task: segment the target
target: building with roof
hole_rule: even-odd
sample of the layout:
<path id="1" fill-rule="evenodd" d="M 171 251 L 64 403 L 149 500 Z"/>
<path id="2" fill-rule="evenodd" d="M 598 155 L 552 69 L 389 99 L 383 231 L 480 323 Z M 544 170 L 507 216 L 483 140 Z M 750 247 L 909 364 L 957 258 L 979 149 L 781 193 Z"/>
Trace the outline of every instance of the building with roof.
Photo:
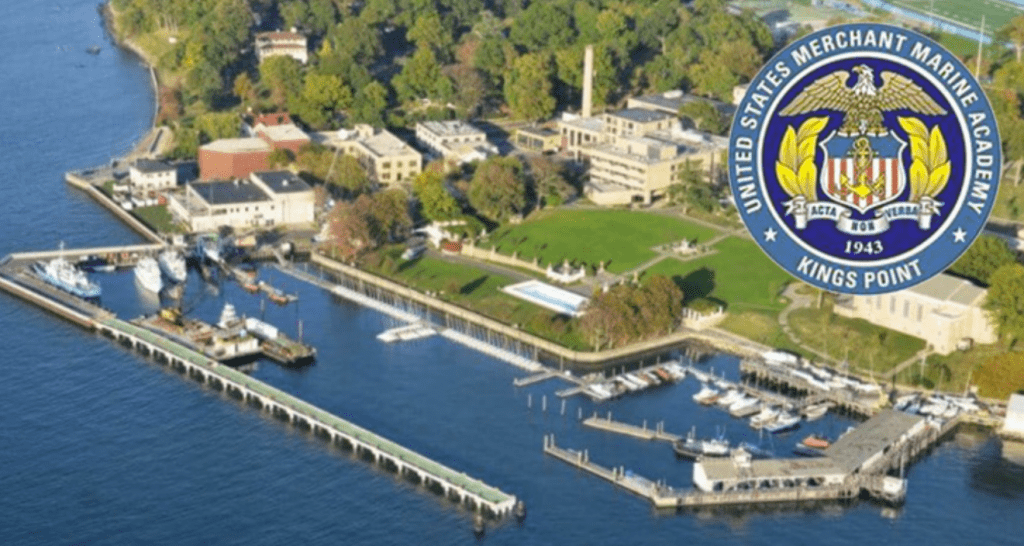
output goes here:
<path id="1" fill-rule="evenodd" d="M 428 149 L 437 156 L 458 165 L 484 159 L 490 156 L 499 154 L 497 148 L 488 142 L 485 132 L 467 122 L 459 120 L 452 121 L 427 121 L 417 123 L 415 130 L 416 141 Z"/>
<path id="2" fill-rule="evenodd" d="M 337 150 L 346 155 L 354 156 L 364 168 L 371 179 L 382 185 L 390 185 L 410 181 L 422 171 L 422 155 L 415 149 L 386 129 L 376 128 L 366 124 L 357 124 L 353 130 L 324 131 L 312 135 L 315 142 Z"/>
<path id="3" fill-rule="evenodd" d="M 589 118 L 567 117 L 558 122 L 563 148 L 578 160 L 587 164 L 588 179 L 583 193 L 593 202 L 604 205 L 616 205 L 637 202 L 649 203 L 664 193 L 666 188 L 682 180 L 683 174 L 688 167 L 711 171 L 714 167 L 717 155 L 727 148 L 728 139 L 683 128 L 676 116 L 665 112 L 638 108 L 629 108 Z"/>
<path id="4" fill-rule="evenodd" d="M 255 50 L 260 64 L 266 59 L 275 56 L 287 55 L 304 64 L 308 62 L 308 42 L 306 36 L 293 31 L 291 32 L 275 31 L 256 33 L 254 41 Z"/>
<path id="5" fill-rule="evenodd" d="M 310 223 L 314 221 L 314 192 L 304 181 L 288 171 L 254 172 L 249 178 L 224 181 L 195 182 L 186 185 L 183 195 L 173 194 L 168 197 L 168 209 L 177 220 L 189 226 L 193 232 L 213 231 L 225 225 L 236 229 L 257 228 L 269 228 L 280 225 Z"/>
<path id="6" fill-rule="evenodd" d="M 661 93 L 627 98 L 626 108 L 636 108 L 663 112 L 676 116 L 683 105 L 696 101 L 709 102 L 721 115 L 731 119 L 737 106 L 716 100 L 684 93 L 680 90 L 672 90 Z"/>
<path id="7" fill-rule="evenodd" d="M 923 417 L 885 409 L 841 437 L 824 451 L 824 457 L 756 460 L 741 452 L 725 458 L 702 458 L 695 463 L 693 469 L 693 483 L 701 491 L 725 491 L 828 487 L 842 486 L 849 476 L 860 474 L 868 475 L 886 470 L 885 456 L 889 453 L 896 453 L 900 448 L 926 432 L 927 422 Z"/>
<path id="8" fill-rule="evenodd" d="M 254 171 L 265 170 L 269 169 L 269 157 L 273 150 L 272 146 L 263 139 L 258 137 L 219 139 L 200 146 L 198 153 L 199 175 L 201 180 L 223 180 L 239 178 L 244 178 Z"/>
<path id="9" fill-rule="evenodd" d="M 290 121 L 283 123 L 267 124 L 259 121 L 253 128 L 253 134 L 267 142 L 274 149 L 286 149 L 290 151 L 294 154 L 298 154 L 302 147 L 308 145 L 311 141 L 310 137 L 301 129 Z"/>
<path id="10" fill-rule="evenodd" d="M 988 291 L 963 279 L 943 273 L 910 288 L 889 294 L 848 296 L 837 301 L 834 308 L 836 314 L 844 317 L 864 319 L 874 324 L 925 340 L 937 353 L 948 354 L 957 348 L 965 339 L 975 343 L 993 343 L 997 341 L 995 329 L 982 308 Z"/>
<path id="11" fill-rule="evenodd" d="M 138 159 L 129 167 L 129 181 L 132 189 L 145 191 L 169 189 L 177 186 L 177 167 L 173 166 L 161 161 L 146 159 Z"/>
<path id="12" fill-rule="evenodd" d="M 524 127 L 516 130 L 514 138 L 514 144 L 519 147 L 528 150 L 547 153 L 556 151 L 560 148 L 561 138 L 558 132 L 546 127 Z"/>

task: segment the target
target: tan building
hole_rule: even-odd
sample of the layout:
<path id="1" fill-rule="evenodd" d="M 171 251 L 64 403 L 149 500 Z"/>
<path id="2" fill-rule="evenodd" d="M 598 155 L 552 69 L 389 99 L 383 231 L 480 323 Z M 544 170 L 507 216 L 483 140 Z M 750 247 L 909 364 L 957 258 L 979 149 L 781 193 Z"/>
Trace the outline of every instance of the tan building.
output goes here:
<path id="1" fill-rule="evenodd" d="M 925 340 L 939 354 L 949 354 L 964 340 L 984 344 L 997 342 L 995 330 L 982 308 L 987 291 L 953 275 L 940 274 L 913 287 L 889 294 L 865 296 L 848 296 L 836 303 L 834 312 L 841 316 L 864 319 L 874 324 Z"/>
<path id="2" fill-rule="evenodd" d="M 416 123 L 415 135 L 418 142 L 439 157 L 455 164 L 462 164 L 485 159 L 490 156 L 499 154 L 497 148 L 488 142 L 485 132 L 464 121 L 457 120 L 453 121 L 428 121 Z"/>
<path id="3" fill-rule="evenodd" d="M 618 205 L 639 202 L 647 203 L 664 194 L 666 188 L 680 181 L 684 170 L 689 167 L 707 171 L 715 164 L 716 158 L 728 145 L 727 139 L 691 130 L 682 129 L 678 118 L 665 112 L 633 108 L 603 114 L 599 117 L 562 119 L 558 124 L 562 139 L 563 149 L 588 165 L 588 181 L 583 191 L 589 200 L 602 205 Z"/>
<path id="4" fill-rule="evenodd" d="M 546 127 L 525 127 L 517 130 L 515 134 L 514 142 L 516 146 L 528 150 L 542 152 L 555 152 L 560 148 L 561 140 L 559 133 Z"/>
<path id="5" fill-rule="evenodd" d="M 259 62 L 274 56 L 287 55 L 304 64 L 308 63 L 308 46 L 306 36 L 295 32 L 288 32 L 276 31 L 274 32 L 263 32 L 255 34 L 255 48 Z"/>
<path id="6" fill-rule="evenodd" d="M 284 171 L 255 172 L 247 179 L 228 181 L 197 182 L 186 185 L 184 195 L 169 195 L 168 207 L 174 217 L 189 226 L 193 232 L 213 231 L 225 225 L 237 229 L 256 228 L 269 228 L 280 225 L 314 223 L 314 192 L 306 183 L 290 172 Z"/>
<path id="7" fill-rule="evenodd" d="M 164 162 L 145 159 L 139 159 L 129 167 L 129 179 L 132 189 L 144 191 L 169 189 L 177 186 L 177 168 Z"/>
<path id="8" fill-rule="evenodd" d="M 336 149 L 342 153 L 356 158 L 364 168 L 371 179 L 382 185 L 390 185 L 410 181 L 422 171 L 422 156 L 419 152 L 389 131 L 364 124 L 357 124 L 353 130 L 326 131 L 313 134 L 314 141 L 322 145 Z"/>

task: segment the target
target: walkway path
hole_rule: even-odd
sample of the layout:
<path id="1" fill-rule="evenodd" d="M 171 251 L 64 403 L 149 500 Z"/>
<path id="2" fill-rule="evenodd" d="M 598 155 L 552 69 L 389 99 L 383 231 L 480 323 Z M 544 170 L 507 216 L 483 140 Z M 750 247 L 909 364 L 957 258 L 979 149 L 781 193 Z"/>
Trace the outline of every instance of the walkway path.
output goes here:
<path id="1" fill-rule="evenodd" d="M 780 312 L 778 319 L 783 330 L 789 339 L 802 348 L 818 357 L 824 362 L 830 362 L 838 365 L 837 361 L 830 356 L 804 343 L 795 333 L 789 323 L 789 316 L 794 310 L 811 306 L 814 300 L 813 296 L 798 293 L 797 288 L 802 285 L 798 283 L 790 283 L 783 292 L 783 296 L 789 298 L 791 303 Z"/>

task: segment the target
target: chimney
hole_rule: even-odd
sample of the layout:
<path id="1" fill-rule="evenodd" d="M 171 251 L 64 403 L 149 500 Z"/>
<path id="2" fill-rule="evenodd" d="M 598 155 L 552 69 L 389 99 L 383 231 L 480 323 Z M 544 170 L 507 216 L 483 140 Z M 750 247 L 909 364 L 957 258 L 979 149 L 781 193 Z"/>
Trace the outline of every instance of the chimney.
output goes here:
<path id="1" fill-rule="evenodd" d="M 594 56 L 593 45 L 587 45 L 585 51 L 582 98 L 581 117 L 591 117 L 592 99 L 593 62 Z"/>

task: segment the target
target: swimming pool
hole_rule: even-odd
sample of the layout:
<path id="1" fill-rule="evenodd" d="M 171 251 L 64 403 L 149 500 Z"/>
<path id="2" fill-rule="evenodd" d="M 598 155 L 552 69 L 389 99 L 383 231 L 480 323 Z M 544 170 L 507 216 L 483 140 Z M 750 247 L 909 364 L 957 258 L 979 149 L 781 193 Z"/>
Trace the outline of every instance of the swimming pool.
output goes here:
<path id="1" fill-rule="evenodd" d="M 579 308 L 588 301 L 587 297 L 535 280 L 531 280 L 504 287 L 502 290 L 514 296 L 557 312 L 573 316 L 578 316 L 582 313 Z"/>

